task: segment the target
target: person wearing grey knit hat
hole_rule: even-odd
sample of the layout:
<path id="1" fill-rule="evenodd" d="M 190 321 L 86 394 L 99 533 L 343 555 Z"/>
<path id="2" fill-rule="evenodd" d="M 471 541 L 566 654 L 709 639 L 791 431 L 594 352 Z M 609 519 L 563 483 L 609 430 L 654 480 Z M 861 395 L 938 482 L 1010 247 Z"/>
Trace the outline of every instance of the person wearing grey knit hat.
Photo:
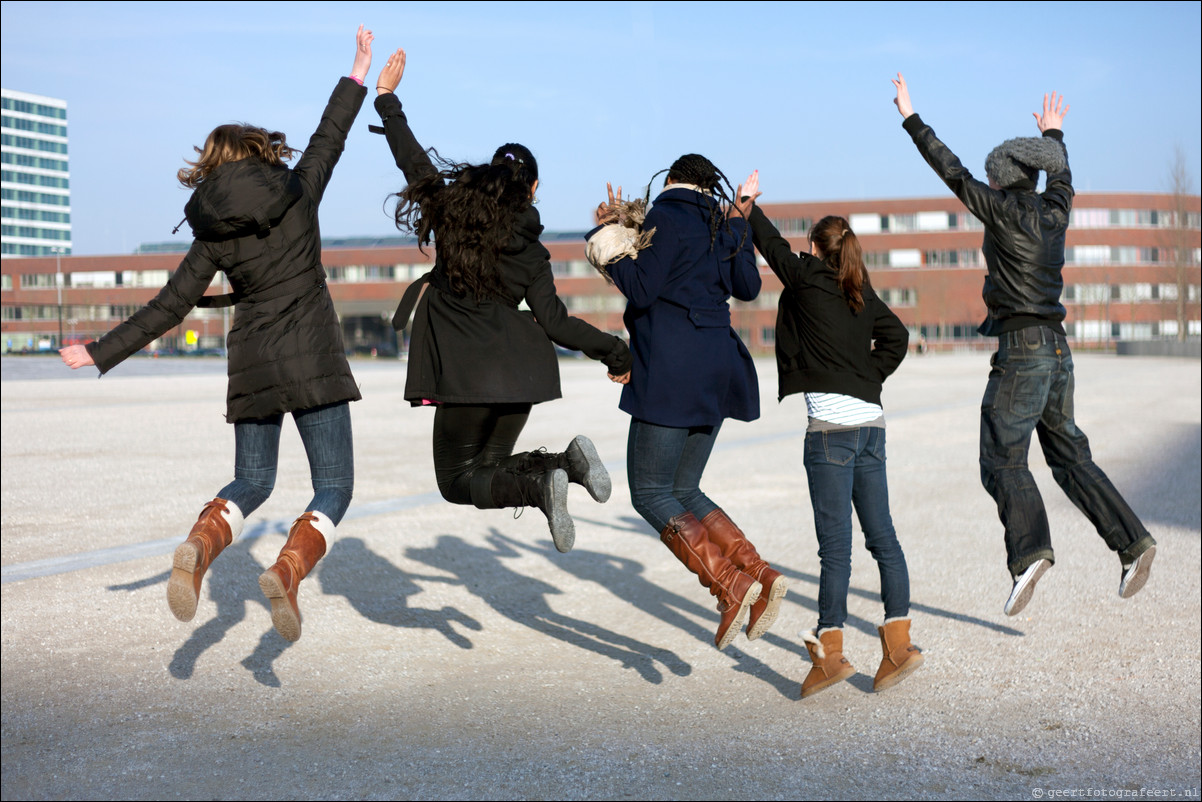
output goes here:
<path id="1" fill-rule="evenodd" d="M 1008 566 L 1014 582 L 1003 612 L 1016 616 L 1031 600 L 1038 579 L 1055 563 L 1045 506 L 1027 464 L 1031 436 L 1036 432 L 1056 482 L 1092 523 L 1121 563 L 1119 596 L 1128 599 L 1147 583 L 1157 544 L 1106 475 L 1093 462 L 1088 440 L 1073 420 L 1073 364 L 1064 325 L 1065 309 L 1060 302 L 1066 236 L 1074 192 L 1061 127 L 1069 108 L 1055 92 L 1044 96 L 1042 113 L 1033 113 L 1042 137 L 1008 139 L 986 157 L 987 185 L 977 180 L 913 109 L 905 79 L 898 73 L 894 101 L 920 154 L 986 229 L 982 248 L 988 270 L 982 294 L 989 312 L 979 332 L 999 339 L 981 409 L 980 469 L 983 484 L 995 500 L 1005 531 Z M 1036 193 L 1039 172 L 1047 173 L 1045 191 Z"/>

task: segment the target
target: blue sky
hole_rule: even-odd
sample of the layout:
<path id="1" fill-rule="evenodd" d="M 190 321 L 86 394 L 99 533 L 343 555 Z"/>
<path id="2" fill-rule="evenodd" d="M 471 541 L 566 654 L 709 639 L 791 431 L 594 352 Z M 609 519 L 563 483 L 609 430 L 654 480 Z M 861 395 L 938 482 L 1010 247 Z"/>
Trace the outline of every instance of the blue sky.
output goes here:
<path id="1" fill-rule="evenodd" d="M 143 242 L 169 241 L 188 195 L 174 180 L 175 172 L 215 125 L 241 120 L 285 131 L 293 144 L 305 144 L 338 77 L 351 69 L 356 25 L 366 23 L 377 35 L 370 87 L 388 51 L 404 46 L 409 62 L 399 93 L 419 141 L 459 160 L 484 160 L 504 140 L 526 143 L 541 161 L 540 212 L 550 230 L 584 230 L 608 180 L 636 190 L 683 152 L 705 153 L 736 182 L 758 168 L 766 201 L 932 196 L 947 191 L 921 160 L 900 126 L 889 78 L 900 69 L 907 77 L 916 110 L 979 176 L 988 150 L 1007 137 L 1038 134 L 1032 117 L 1047 90 L 1063 91 L 1072 107 L 1064 127 L 1077 189 L 1084 191 L 1164 191 L 1175 147 L 1183 148 L 1196 193 L 1202 156 L 1202 5 L 1195 3 L 384 3 L 3 3 L 0 48 L 4 88 L 63 98 L 69 102 L 74 253 L 123 253 Z M 320 210 L 325 237 L 395 234 L 385 203 L 402 182 L 382 139 L 365 128 L 378 120 L 368 97 Z"/>

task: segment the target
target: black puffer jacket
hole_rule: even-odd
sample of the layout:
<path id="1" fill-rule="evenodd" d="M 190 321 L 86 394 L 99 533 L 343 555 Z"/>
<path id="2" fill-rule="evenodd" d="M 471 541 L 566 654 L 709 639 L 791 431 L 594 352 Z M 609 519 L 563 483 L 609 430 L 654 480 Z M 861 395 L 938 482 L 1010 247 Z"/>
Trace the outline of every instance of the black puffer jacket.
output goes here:
<path id="1" fill-rule="evenodd" d="M 907 354 L 908 330 L 867 283 L 862 289 L 863 309 L 858 313 L 852 312 L 837 279 L 837 272 L 824 261 L 806 253 L 795 253 L 758 206 L 754 206 L 749 219 L 755 245 L 784 286 L 777 315 L 775 348 L 779 378 L 779 398 L 799 392 L 839 393 L 880 405 L 883 381 L 896 370 Z"/>
<path id="2" fill-rule="evenodd" d="M 988 316 L 978 329 L 983 335 L 991 336 L 1032 326 L 1045 325 L 1063 333 L 1062 325 L 1066 312 L 1060 301 L 1063 288 L 1062 272 L 1065 254 L 1065 239 L 1074 193 L 1066 157 L 1064 171 L 1048 174 L 1044 193 L 1014 188 L 996 190 L 973 178 L 970 173 L 917 114 L 911 114 L 903 123 L 925 160 L 964 204 L 986 227 L 983 248 L 988 270 L 982 294 L 988 309 Z M 1057 129 L 1048 129 L 1043 135 L 1063 143 L 1063 133 Z"/>
<path id="3" fill-rule="evenodd" d="M 615 376 L 629 371 L 633 360 L 624 341 L 570 315 L 557 294 L 547 250 L 538 240 L 543 229 L 536 208 L 530 207 L 518 216 L 512 238 L 501 254 L 498 268 L 512 303 L 504 299 L 479 300 L 450 292 L 438 255 L 421 300 L 416 302 L 417 284 L 411 286 L 394 325 L 402 329 L 407 323 L 409 304 L 416 303 L 411 335 L 405 399 L 418 406 L 424 400 L 464 404 L 537 403 L 561 397 L 558 361 L 553 342 L 603 362 Z M 396 94 L 378 95 L 375 104 L 396 163 L 409 182 L 436 169 L 410 129 Z M 530 311 L 519 310 L 517 303 L 524 300 Z"/>
<path id="4" fill-rule="evenodd" d="M 234 291 L 235 315 L 227 341 L 228 363 L 227 421 L 235 422 L 361 398 L 344 352 L 340 326 L 325 280 L 317 215 L 320 201 L 344 147 L 346 136 L 363 102 L 364 88 L 344 77 L 334 90 L 319 125 L 294 170 L 249 159 L 221 164 L 193 193 L 184 211 L 197 239 L 164 288 L 150 303 L 87 349 L 103 374 L 177 325 L 198 304 L 218 270 L 225 272 Z"/>

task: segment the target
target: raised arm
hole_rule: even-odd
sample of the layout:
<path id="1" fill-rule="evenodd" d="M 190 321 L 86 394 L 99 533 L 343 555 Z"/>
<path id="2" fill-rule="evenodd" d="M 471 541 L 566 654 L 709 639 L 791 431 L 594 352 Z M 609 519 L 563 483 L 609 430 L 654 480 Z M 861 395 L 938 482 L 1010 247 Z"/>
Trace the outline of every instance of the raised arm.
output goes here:
<path id="1" fill-rule="evenodd" d="M 362 82 L 370 67 L 373 33 L 360 25 L 357 33 L 355 56 L 350 77 L 340 79 L 331 95 L 318 126 L 294 170 L 312 196 L 319 202 L 345 147 L 346 138 L 366 95 Z"/>
<path id="2" fill-rule="evenodd" d="M 1068 164 L 1067 151 L 1063 141 L 1062 122 L 1070 107 L 1064 103 L 1064 98 L 1053 92 L 1050 98 L 1046 93 L 1043 102 L 1043 114 L 1033 113 L 1037 124 L 1044 137 L 1058 142 L 1065 152 L 1065 158 L 1063 170 L 1048 171 L 1043 199 L 1048 202 L 1060 206 L 1067 215 L 1070 211 L 1074 194 L 1071 172 Z"/>
<path id="3" fill-rule="evenodd" d="M 395 162 L 402 171 L 408 184 L 436 170 L 429 156 L 419 143 L 409 126 L 400 101 L 394 93 L 403 76 L 407 60 L 405 50 L 398 48 L 388 59 L 377 80 L 375 107 L 383 123 L 384 133 Z"/>
<path id="4" fill-rule="evenodd" d="M 753 243 L 773 271 L 787 288 L 795 289 L 803 283 L 807 275 L 821 262 L 809 254 L 793 252 L 790 244 L 757 205 L 753 205 L 749 215 Z"/>
<path id="5" fill-rule="evenodd" d="M 923 122 L 920 116 L 913 109 L 905 79 L 899 72 L 897 79 L 891 79 L 897 93 L 894 101 L 904 118 L 903 127 L 911 136 L 921 155 L 941 179 L 965 205 L 972 214 L 986 224 L 995 222 L 1002 198 L 1001 192 L 974 178 L 952 151 L 937 138 L 932 128 Z"/>

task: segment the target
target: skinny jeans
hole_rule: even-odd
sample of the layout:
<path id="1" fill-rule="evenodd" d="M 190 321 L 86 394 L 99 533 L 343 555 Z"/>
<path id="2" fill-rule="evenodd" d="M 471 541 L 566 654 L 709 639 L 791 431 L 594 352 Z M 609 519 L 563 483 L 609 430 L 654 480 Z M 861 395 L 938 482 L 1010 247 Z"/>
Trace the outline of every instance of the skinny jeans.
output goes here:
<path id="1" fill-rule="evenodd" d="M 351 501 L 354 483 L 353 442 L 348 401 L 291 412 L 309 460 L 314 495 L 306 510 L 324 513 L 337 525 L 343 517 Z M 260 419 L 235 422 L 235 478 L 217 495 L 236 504 L 244 516 L 248 516 L 266 501 L 273 490 L 277 474 L 279 443 L 284 413 Z"/>

